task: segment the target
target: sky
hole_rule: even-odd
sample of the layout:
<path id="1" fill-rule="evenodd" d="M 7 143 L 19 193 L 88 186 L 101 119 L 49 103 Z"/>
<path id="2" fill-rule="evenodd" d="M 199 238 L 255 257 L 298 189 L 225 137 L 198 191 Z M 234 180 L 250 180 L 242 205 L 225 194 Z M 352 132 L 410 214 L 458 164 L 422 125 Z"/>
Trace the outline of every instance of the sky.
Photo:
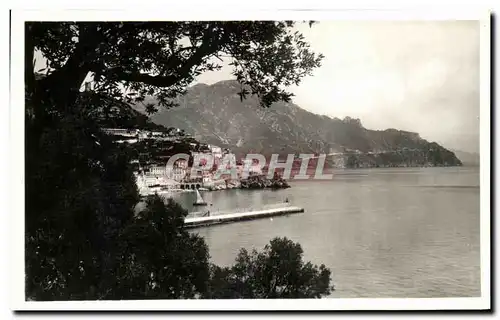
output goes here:
<path id="1" fill-rule="evenodd" d="M 471 152 L 479 152 L 479 21 L 375 21 L 322 21 L 310 28 L 307 23 L 299 24 L 297 28 L 311 45 L 313 50 L 325 56 L 321 67 L 314 70 L 313 75 L 303 79 L 301 85 L 288 89 L 296 95 L 292 101 L 302 108 L 318 114 L 341 118 L 348 116 L 360 119 L 365 128 L 381 130 L 389 128 L 418 132 L 422 138 L 439 143 L 448 148 Z M 222 70 L 201 74 L 195 83 L 212 83 L 233 78 L 227 61 Z M 37 69 L 45 67 L 44 58 L 37 52 Z"/>
<path id="2" fill-rule="evenodd" d="M 305 23 L 297 28 L 302 32 L 314 51 L 322 53 L 325 57 L 320 68 L 316 69 L 312 76 L 303 79 L 301 85 L 288 89 L 295 94 L 293 102 L 311 112 L 341 118 L 348 116 L 360 119 L 365 127 L 371 129 L 384 129 L 391 128 L 419 132 L 422 138 L 442 144 L 446 147 L 471 152 L 479 152 L 479 22 L 475 21 L 323 21 L 311 28 Z M 198 77 L 197 82 L 210 84 L 232 78 L 230 66 L 225 66 L 221 71 L 204 73 Z"/>

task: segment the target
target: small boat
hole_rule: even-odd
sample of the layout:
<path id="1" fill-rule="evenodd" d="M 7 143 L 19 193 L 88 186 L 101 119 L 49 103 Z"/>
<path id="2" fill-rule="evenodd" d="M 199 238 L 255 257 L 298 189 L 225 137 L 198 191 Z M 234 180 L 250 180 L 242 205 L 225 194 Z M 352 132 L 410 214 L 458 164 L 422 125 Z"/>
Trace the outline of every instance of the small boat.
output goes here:
<path id="1" fill-rule="evenodd" d="M 195 206 L 206 206 L 207 204 L 202 197 L 199 191 L 197 189 L 196 192 L 196 201 L 192 204 Z"/>

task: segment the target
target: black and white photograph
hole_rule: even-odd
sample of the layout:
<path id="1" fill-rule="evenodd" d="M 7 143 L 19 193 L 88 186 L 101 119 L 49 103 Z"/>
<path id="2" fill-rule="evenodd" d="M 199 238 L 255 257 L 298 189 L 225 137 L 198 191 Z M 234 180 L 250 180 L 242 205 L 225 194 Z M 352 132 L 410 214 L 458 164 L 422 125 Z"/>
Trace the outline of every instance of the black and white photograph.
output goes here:
<path id="1" fill-rule="evenodd" d="M 12 292 L 17 310 L 217 310 L 329 310 L 490 309 L 490 11 L 435 14 L 428 18 L 421 12 L 347 12 L 288 11 L 178 15 L 151 11 L 11 10 L 11 128 L 16 147 L 10 155 L 11 211 L 16 248 L 15 287 Z"/>

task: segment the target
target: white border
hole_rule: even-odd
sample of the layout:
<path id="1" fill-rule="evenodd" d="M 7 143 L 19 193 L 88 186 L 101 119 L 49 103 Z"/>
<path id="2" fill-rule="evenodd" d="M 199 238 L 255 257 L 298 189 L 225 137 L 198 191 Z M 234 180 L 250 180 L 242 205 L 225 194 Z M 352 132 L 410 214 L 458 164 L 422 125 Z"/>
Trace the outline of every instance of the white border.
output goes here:
<path id="1" fill-rule="evenodd" d="M 480 240 L 481 262 L 481 291 L 482 297 L 489 297 L 491 294 L 490 282 L 491 272 L 490 255 L 491 249 L 490 214 L 493 214 L 490 204 L 490 191 L 491 187 L 490 183 L 491 171 L 490 161 L 491 153 L 491 130 L 490 126 L 491 122 L 490 105 L 491 107 L 490 94 L 491 83 L 490 72 L 490 51 L 491 47 L 490 38 L 491 33 L 489 20 L 481 20 L 480 31 L 480 123 L 480 213 Z"/>
<path id="2" fill-rule="evenodd" d="M 173 9 L 166 10 L 70 11 L 57 10 L 43 11 L 12 11 L 12 82 L 10 115 L 11 131 L 11 140 L 9 158 L 11 165 L 9 172 L 11 199 L 11 217 L 12 221 L 11 236 L 11 307 L 16 310 L 403 310 L 412 309 L 425 310 L 448 309 L 486 309 L 490 308 L 490 159 L 490 112 L 489 107 L 490 85 L 490 41 L 489 36 L 490 28 L 489 11 L 463 6 L 457 9 L 443 8 L 378 11 L 373 10 L 353 11 L 315 11 L 263 10 L 218 10 L 209 14 L 205 7 L 192 8 L 188 11 Z M 481 142 L 481 272 L 482 294 L 481 298 L 383 299 L 343 299 L 295 300 L 201 300 L 113 301 L 24 302 L 24 183 L 24 110 L 20 106 L 24 106 L 24 62 L 23 23 L 27 20 L 45 20 L 49 21 L 66 20 L 230 20 L 237 19 L 333 20 L 445 20 L 454 19 L 481 20 L 481 88 L 480 92 Z"/>
<path id="3" fill-rule="evenodd" d="M 433 9 L 418 7 L 407 10 L 394 9 L 385 11 L 381 10 L 367 9 L 358 11 L 350 10 L 328 10 L 316 11 L 304 10 L 294 11 L 287 9 L 278 10 L 262 9 L 235 10 L 227 9 L 209 12 L 202 6 L 183 10 L 174 9 L 164 10 L 129 9 L 117 10 L 61 10 L 57 9 L 45 10 L 38 10 L 12 11 L 13 22 L 18 20 L 25 21 L 152 21 L 211 20 L 319 20 L 346 20 L 350 21 L 357 20 L 426 20 L 430 21 L 443 20 L 478 20 L 485 17 L 485 10 L 472 7 L 463 7 L 456 9 L 441 10 L 437 8 Z"/>

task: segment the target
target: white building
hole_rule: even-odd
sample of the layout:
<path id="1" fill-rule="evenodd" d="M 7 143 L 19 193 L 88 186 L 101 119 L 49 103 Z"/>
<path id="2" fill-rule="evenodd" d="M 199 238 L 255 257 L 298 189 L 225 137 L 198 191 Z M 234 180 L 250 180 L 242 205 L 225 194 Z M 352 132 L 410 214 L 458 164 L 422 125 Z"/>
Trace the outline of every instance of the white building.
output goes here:
<path id="1" fill-rule="evenodd" d="M 188 161 L 185 159 L 180 159 L 176 161 L 174 165 L 175 165 L 175 167 L 186 169 L 188 168 Z"/>
<path id="2" fill-rule="evenodd" d="M 130 137 L 136 137 L 136 136 L 139 132 L 139 130 L 137 129 L 132 129 L 114 128 L 105 128 L 101 130 L 107 134 L 114 135 L 118 135 Z"/>
<path id="3" fill-rule="evenodd" d="M 222 154 L 222 150 L 223 151 L 221 147 L 213 145 L 208 145 L 209 150 L 210 148 L 211 153 L 216 154 Z"/>
<path id="4" fill-rule="evenodd" d="M 151 176 L 156 177 L 170 179 L 176 181 L 181 181 L 186 175 L 186 169 L 181 167 L 175 167 L 173 168 L 165 166 L 154 166 L 150 168 L 149 172 L 147 172 L 147 176 Z"/>
<path id="5" fill-rule="evenodd" d="M 210 151 L 214 158 L 214 163 L 217 165 L 221 163 L 223 155 L 223 151 L 222 148 L 214 145 L 208 145 L 208 147 Z"/>
<path id="6" fill-rule="evenodd" d="M 178 167 L 176 168 L 172 168 L 170 173 L 167 176 L 176 181 L 182 181 L 186 175 L 186 169 Z"/>
<path id="7" fill-rule="evenodd" d="M 158 176 L 162 176 L 167 175 L 167 167 L 165 166 L 154 166 L 150 168 L 148 174 L 151 175 Z"/>
<path id="8" fill-rule="evenodd" d="M 149 136 L 149 132 L 147 131 L 140 131 L 137 135 L 139 139 L 147 139 Z"/>

